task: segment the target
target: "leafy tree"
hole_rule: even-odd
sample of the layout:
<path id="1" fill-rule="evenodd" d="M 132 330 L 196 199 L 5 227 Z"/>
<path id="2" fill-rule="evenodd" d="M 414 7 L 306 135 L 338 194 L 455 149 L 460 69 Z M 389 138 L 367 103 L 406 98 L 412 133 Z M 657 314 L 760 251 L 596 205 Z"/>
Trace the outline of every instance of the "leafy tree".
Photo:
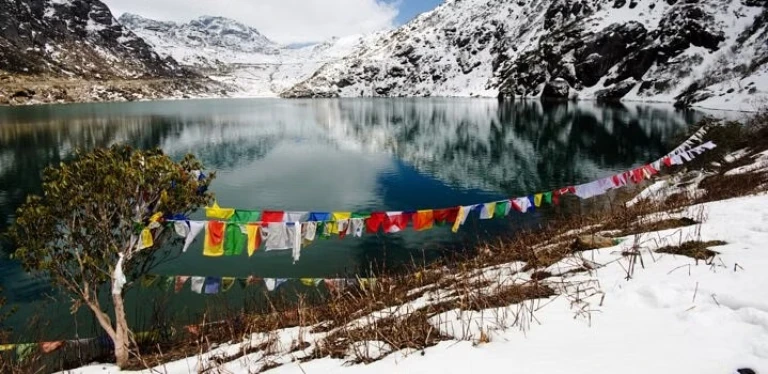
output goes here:
<path id="1" fill-rule="evenodd" d="M 187 214 L 212 201 L 213 195 L 207 190 L 214 176 L 201 174 L 202 165 L 194 156 L 188 155 L 180 162 L 175 162 L 160 150 L 134 150 L 126 146 L 114 146 L 107 149 L 98 149 L 88 153 L 77 151 L 72 161 L 44 169 L 42 196 L 28 196 L 26 202 L 17 211 L 17 217 L 9 232 L 9 237 L 16 243 L 15 258 L 21 261 L 26 270 L 47 276 L 53 284 L 68 292 L 73 302 L 73 312 L 84 304 L 92 311 L 100 325 L 114 342 L 116 363 L 122 368 L 127 365 L 130 350 L 135 344 L 127 323 L 124 305 L 124 291 L 133 283 L 126 283 L 126 279 L 137 279 L 170 255 L 172 251 L 162 243 L 172 237 L 172 232 L 159 222 L 158 218 L 166 214 Z M 100 304 L 110 296 L 112 301 L 114 321 Z"/>

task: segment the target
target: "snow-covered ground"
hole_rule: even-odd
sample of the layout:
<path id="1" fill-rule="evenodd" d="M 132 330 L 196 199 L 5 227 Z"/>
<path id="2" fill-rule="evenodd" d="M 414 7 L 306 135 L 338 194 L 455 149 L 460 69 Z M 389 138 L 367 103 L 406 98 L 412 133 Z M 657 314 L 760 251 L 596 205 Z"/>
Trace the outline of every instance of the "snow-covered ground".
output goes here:
<path id="1" fill-rule="evenodd" d="M 280 48 L 277 54 L 270 55 L 258 54 L 250 54 L 244 55 L 230 63 L 219 72 L 213 74 L 209 77 L 220 82 L 229 84 L 237 89 L 231 96 L 238 97 L 276 97 L 281 93 L 302 81 L 311 77 L 313 73 L 326 64 L 338 61 L 367 40 L 375 35 L 354 35 L 333 39 L 319 44 L 307 46 L 300 48 Z"/>
<path id="2" fill-rule="evenodd" d="M 762 194 L 697 205 L 669 215 L 705 219 L 704 224 L 628 237 L 617 246 L 583 252 L 551 266 L 548 270 L 556 276 L 546 280 L 560 295 L 547 299 L 530 301 L 523 304 L 526 313 L 519 314 L 521 305 L 476 312 L 449 311 L 429 319 L 436 329 L 455 338 L 425 350 L 395 352 L 371 364 L 348 365 L 347 360 L 326 358 L 300 362 L 326 334 L 310 334 L 307 328 L 291 328 L 267 334 L 254 334 L 249 342 L 226 344 L 211 352 L 155 368 L 157 373 L 195 373 L 212 366 L 211 358 L 232 356 L 249 344 L 256 345 L 269 339 L 277 340 L 270 353 L 260 352 L 250 354 L 219 366 L 220 372 L 242 374 L 258 372 L 264 365 L 283 364 L 269 373 L 465 373 L 470 372 L 573 373 L 734 373 L 741 368 L 750 368 L 759 374 L 768 371 L 768 278 L 768 195 Z M 722 240 L 728 244 L 711 248 L 720 253 L 709 264 L 686 257 L 654 253 L 654 249 L 691 240 Z M 521 262 L 481 269 L 475 276 L 498 285 L 528 282 L 531 274 L 521 271 Z M 355 322 L 361 324 L 394 315 L 401 315 L 430 303 L 440 291 L 436 290 L 402 306 L 379 311 Z M 92 365 L 71 372 L 81 374 L 114 373 L 118 370 L 110 365 Z M 637 263 L 628 280 L 630 257 L 621 256 L 623 251 L 639 249 L 644 265 Z M 381 342 L 364 343 L 369 353 L 388 353 L 388 346 Z M 594 271 L 557 276 L 584 263 L 592 264 Z M 298 340 L 311 343 L 306 349 L 290 351 Z"/>

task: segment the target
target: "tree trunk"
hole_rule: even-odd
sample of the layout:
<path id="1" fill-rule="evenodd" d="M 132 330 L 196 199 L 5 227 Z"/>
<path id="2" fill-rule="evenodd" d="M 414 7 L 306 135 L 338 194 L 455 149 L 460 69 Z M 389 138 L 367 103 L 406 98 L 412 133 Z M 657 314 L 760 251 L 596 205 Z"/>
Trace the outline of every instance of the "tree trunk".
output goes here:
<path id="1" fill-rule="evenodd" d="M 126 367 L 129 361 L 130 335 L 127 322 L 124 305 L 123 294 L 123 288 L 126 282 L 123 270 L 123 266 L 125 258 L 123 254 L 119 252 L 119 259 L 112 275 L 112 297 L 115 315 L 115 324 L 113 341 L 114 345 L 116 363 L 118 367 L 122 369 Z"/>
<path id="2" fill-rule="evenodd" d="M 129 338 L 130 330 L 129 332 L 124 306 L 123 295 L 112 294 L 116 320 L 115 327 L 115 337 L 113 338 L 115 353 L 115 357 L 117 366 L 122 369 L 127 366 L 129 359 L 130 337 Z"/>

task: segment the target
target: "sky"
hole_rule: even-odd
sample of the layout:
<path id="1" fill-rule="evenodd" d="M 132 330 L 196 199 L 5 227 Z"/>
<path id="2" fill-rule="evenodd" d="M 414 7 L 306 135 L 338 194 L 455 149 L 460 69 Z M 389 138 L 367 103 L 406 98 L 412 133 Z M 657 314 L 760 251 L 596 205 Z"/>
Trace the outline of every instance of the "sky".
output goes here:
<path id="1" fill-rule="evenodd" d="M 337 36 L 344 36 L 371 32 L 399 26 L 421 13 L 433 9 L 444 0 L 101 0 L 108 5 L 117 18 L 124 12 L 134 13 L 151 19 L 185 22 L 203 15 L 221 16 L 234 19 L 253 27 L 269 38 L 279 43 L 287 44 L 317 42 Z"/>

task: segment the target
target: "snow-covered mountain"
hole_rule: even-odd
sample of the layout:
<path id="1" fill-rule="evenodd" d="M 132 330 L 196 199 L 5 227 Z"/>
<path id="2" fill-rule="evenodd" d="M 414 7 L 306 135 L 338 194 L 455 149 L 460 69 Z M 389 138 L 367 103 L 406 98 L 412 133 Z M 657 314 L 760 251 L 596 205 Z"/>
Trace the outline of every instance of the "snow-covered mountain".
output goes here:
<path id="1" fill-rule="evenodd" d="M 0 72 L 30 76 L 38 75 L 89 78 L 189 77 L 189 72 L 182 68 L 172 59 L 162 58 L 143 40 L 117 22 L 106 5 L 97 0 L 0 0 Z"/>
<path id="2" fill-rule="evenodd" d="M 183 64 L 203 68 L 215 68 L 225 64 L 264 62 L 264 56 L 273 56 L 279 53 L 280 46 L 263 35 L 258 30 L 228 18 L 207 16 L 202 16 L 187 23 L 180 23 L 152 20 L 138 15 L 126 13 L 119 17 L 119 22 L 140 36 L 163 55 L 172 57 Z"/>
<path id="3" fill-rule="evenodd" d="M 152 20 L 134 14 L 125 14 L 120 17 L 120 22 L 147 41 L 162 55 L 176 60 L 236 89 L 235 95 L 244 96 L 276 96 L 298 83 L 308 78 L 324 64 L 338 61 L 363 43 L 364 37 L 352 36 L 332 39 L 322 43 L 296 48 L 280 45 L 270 40 L 255 29 L 230 19 L 219 17 L 204 16 L 185 24 Z M 376 37 L 372 35 L 366 38 Z"/>
<path id="4" fill-rule="evenodd" d="M 444 4 L 401 27 L 373 38 L 340 61 L 327 64 L 311 77 L 282 94 L 286 97 L 381 96 L 480 96 L 566 98 L 609 100 L 625 99 L 674 102 L 684 105 L 754 109 L 768 94 L 768 12 L 765 0 L 646 0 L 536 0 L 520 1 L 498 0 L 447 0 Z"/>

